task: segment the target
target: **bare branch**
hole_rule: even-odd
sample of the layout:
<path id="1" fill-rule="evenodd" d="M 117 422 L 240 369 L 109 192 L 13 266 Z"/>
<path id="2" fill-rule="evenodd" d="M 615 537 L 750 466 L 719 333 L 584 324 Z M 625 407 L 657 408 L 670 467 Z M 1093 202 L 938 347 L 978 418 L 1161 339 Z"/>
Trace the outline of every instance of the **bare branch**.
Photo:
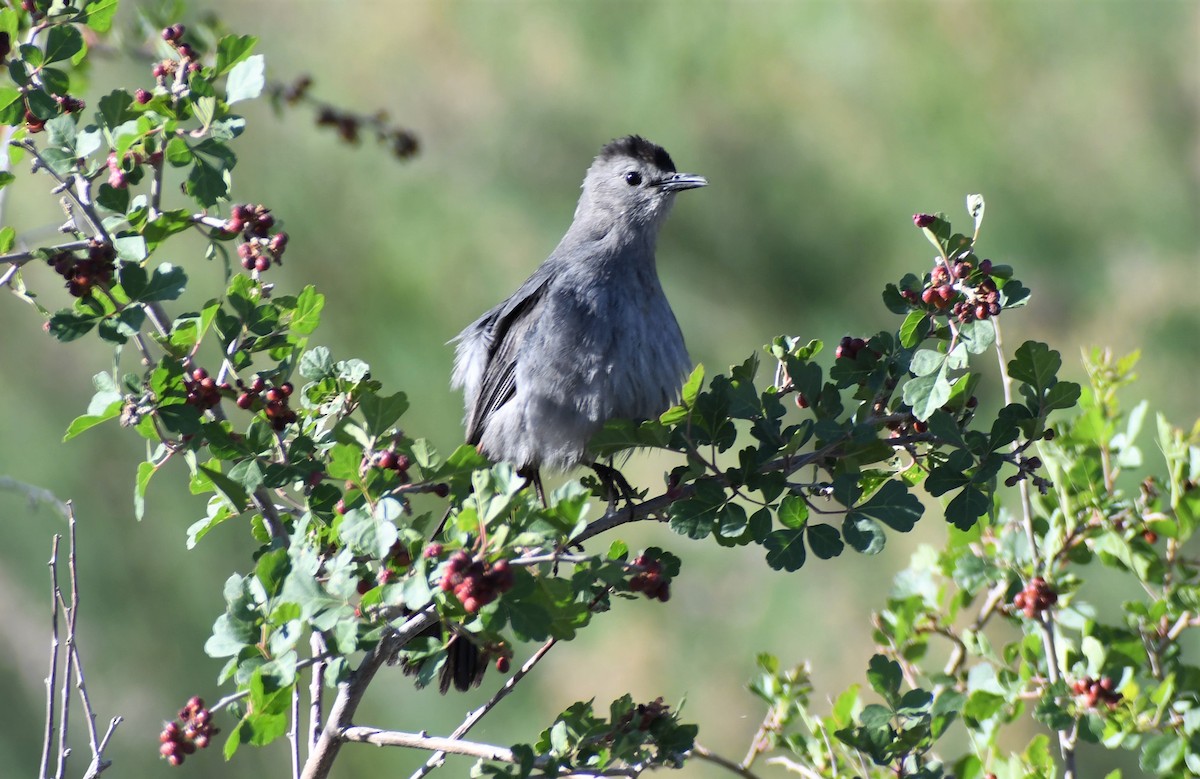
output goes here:
<path id="1" fill-rule="evenodd" d="M 734 761 L 712 752 L 702 745 L 695 743 L 691 751 L 692 755 L 720 767 L 745 779 L 758 779 L 757 775 L 744 766 Z"/>
<path id="2" fill-rule="evenodd" d="M 433 737 L 420 733 L 411 733 L 384 730 L 363 726 L 353 726 L 341 729 L 339 736 L 343 741 L 352 741 L 372 744 L 378 746 L 395 746 L 438 751 L 444 753 L 462 754 L 488 760 L 507 762 L 516 762 L 512 751 L 504 747 L 440 737 Z"/>
<path id="3" fill-rule="evenodd" d="M 56 534 L 52 540 L 52 550 L 49 564 L 51 583 L 51 636 L 49 669 L 46 681 L 47 693 L 45 726 L 43 748 L 39 777 L 43 779 L 48 776 L 50 756 L 53 744 L 53 737 L 55 730 L 55 699 L 54 694 L 57 687 L 57 675 L 59 640 L 58 634 L 59 614 L 59 602 L 57 570 L 58 547 L 62 537 Z"/>
<path id="4" fill-rule="evenodd" d="M 552 638 L 539 648 L 505 684 L 482 706 L 469 714 L 456 730 L 450 735 L 450 739 L 460 739 L 505 697 L 512 691 L 515 687 L 550 650 L 556 643 L 558 639 Z M 446 751 L 440 750 L 432 755 L 424 765 L 411 775 L 409 779 L 419 779 L 443 764 Z"/>
<path id="5" fill-rule="evenodd" d="M 327 721 L 317 741 L 312 750 L 301 774 L 302 779 L 326 779 L 343 742 L 342 731 L 350 725 L 355 712 L 374 676 L 388 657 L 436 621 L 436 612 L 428 607 L 413 615 L 394 633 L 386 637 L 367 654 L 348 681 L 339 684 L 337 696 L 331 706 Z"/>

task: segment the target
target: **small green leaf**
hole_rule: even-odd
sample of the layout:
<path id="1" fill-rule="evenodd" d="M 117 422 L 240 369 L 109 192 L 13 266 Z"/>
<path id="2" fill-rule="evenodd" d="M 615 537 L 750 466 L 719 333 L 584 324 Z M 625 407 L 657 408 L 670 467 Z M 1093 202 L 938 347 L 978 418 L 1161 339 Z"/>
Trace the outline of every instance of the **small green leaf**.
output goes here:
<path id="1" fill-rule="evenodd" d="M 867 502 L 855 507 L 848 513 L 848 517 L 868 517 L 882 522 L 900 532 L 910 532 L 923 513 L 923 506 L 918 498 L 907 490 L 902 483 L 896 480 L 890 480 L 883 485 Z"/>
<path id="2" fill-rule="evenodd" d="M 81 314 L 71 311 L 64 310 L 57 313 L 52 316 L 49 323 L 49 332 L 60 341 L 66 342 L 75 340 L 85 335 L 95 327 L 99 320 L 98 316 Z"/>
<path id="3" fill-rule="evenodd" d="M 864 554 L 874 555 L 882 551 L 886 542 L 886 537 L 883 530 L 876 521 L 868 517 L 848 513 L 843 522 L 842 535 L 846 542 L 857 551 Z"/>
<path id="4" fill-rule="evenodd" d="M 780 503 L 777 514 L 779 520 L 785 527 L 795 529 L 803 527 L 807 521 L 809 513 L 809 509 L 803 498 L 797 495 L 787 495 Z"/>
<path id="5" fill-rule="evenodd" d="M 845 545 L 836 528 L 827 524 L 809 524 L 807 530 L 808 544 L 814 554 L 821 559 L 829 559 L 841 555 Z"/>
<path id="6" fill-rule="evenodd" d="M 107 33 L 111 28 L 113 19 L 118 9 L 119 0 L 89 0 L 84 8 L 84 17 L 82 21 L 90 28 L 99 33 Z"/>
<path id="7" fill-rule="evenodd" d="M 261 93 L 265 85 L 265 60 L 263 55 L 252 55 L 240 61 L 230 70 L 226 84 L 226 102 L 231 105 L 239 101 L 257 98 Z"/>
<path id="8" fill-rule="evenodd" d="M 289 324 L 292 331 L 302 335 L 308 335 L 315 331 L 320 321 L 320 314 L 325 304 L 325 296 L 317 292 L 315 286 L 307 285 L 296 298 L 296 307 L 293 313 Z"/>
<path id="9" fill-rule="evenodd" d="M 763 545 L 767 550 L 766 560 L 771 569 L 793 572 L 800 569 L 804 565 L 806 558 L 806 551 L 803 541 L 804 529 L 783 529 L 774 531 L 768 535 Z"/>
<path id="10" fill-rule="evenodd" d="M 258 41 L 255 36 L 247 35 L 240 36 L 228 35 L 223 37 L 218 41 L 216 51 L 215 71 L 218 76 L 226 73 L 233 67 L 249 57 Z"/>
<path id="11" fill-rule="evenodd" d="M 144 518 L 145 510 L 145 497 L 148 486 L 150 480 L 157 471 L 157 466 L 152 462 L 147 461 L 139 464 L 137 471 L 134 499 L 135 518 L 140 521 Z"/>
<path id="12" fill-rule="evenodd" d="M 944 363 L 942 369 L 930 375 L 919 376 L 911 379 L 903 386 L 903 399 L 912 409 L 914 416 L 919 420 L 924 421 L 945 404 L 952 394 L 952 387 L 946 376 Z"/>
<path id="13" fill-rule="evenodd" d="M 1027 341 L 1018 348 L 1013 358 L 1008 364 L 1008 371 L 1011 378 L 1029 384 L 1039 394 L 1053 383 L 1061 366 L 1061 356 L 1044 343 Z"/>
<path id="14" fill-rule="evenodd" d="M 0 229 L 0 253 L 7 253 L 11 251 L 15 242 L 16 232 L 12 226 L 6 226 Z M 0 182 L 0 187 L 14 179 L 11 174 L 3 174 L 7 176 L 7 181 Z"/>
<path id="15" fill-rule="evenodd" d="M 101 415 L 87 415 L 79 416 L 70 423 L 62 442 L 69 441 L 84 432 L 108 420 L 119 416 L 122 408 L 122 400 L 114 400 Z"/>
<path id="16" fill-rule="evenodd" d="M 186 288 L 187 278 L 186 274 L 182 268 L 168 263 L 163 263 L 157 267 L 145 287 L 136 294 L 130 293 L 132 299 L 149 302 L 153 301 L 176 300 Z"/>
<path id="17" fill-rule="evenodd" d="M 868 680 L 872 688 L 890 704 L 894 706 L 898 700 L 900 687 L 902 680 L 902 672 L 898 663 L 880 654 L 876 654 L 870 659 L 867 674 Z"/>
<path id="18" fill-rule="evenodd" d="M 69 59 L 82 50 L 84 45 L 83 37 L 77 28 L 68 24 L 51 26 L 47 39 L 44 58 L 46 64 Z"/>
<path id="19" fill-rule="evenodd" d="M 930 315 L 922 311 L 911 311 L 906 317 L 899 330 L 901 344 L 906 348 L 912 348 L 922 341 L 928 333 L 931 321 Z"/>

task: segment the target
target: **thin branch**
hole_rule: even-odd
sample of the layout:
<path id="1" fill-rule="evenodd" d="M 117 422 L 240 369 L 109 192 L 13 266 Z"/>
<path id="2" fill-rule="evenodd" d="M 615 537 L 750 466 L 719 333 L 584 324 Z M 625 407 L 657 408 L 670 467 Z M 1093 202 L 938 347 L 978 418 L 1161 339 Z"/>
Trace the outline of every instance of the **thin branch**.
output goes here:
<path id="1" fill-rule="evenodd" d="M 90 240 L 76 240 L 37 249 L 32 249 L 0 255 L 0 264 L 7 264 L 19 267 L 37 258 L 36 253 L 42 250 L 53 252 L 73 251 L 86 248 L 91 244 Z"/>
<path id="2" fill-rule="evenodd" d="M 52 540 L 52 553 L 48 563 L 50 571 L 51 585 L 51 637 L 49 670 L 46 680 L 47 693 L 45 726 L 43 748 L 39 777 L 45 779 L 48 775 L 50 756 L 53 744 L 55 716 L 55 702 L 54 693 L 57 687 L 59 607 L 57 569 L 58 547 L 62 537 L 56 534 Z"/>
<path id="3" fill-rule="evenodd" d="M 311 753 L 318 740 L 322 726 L 324 678 L 327 664 L 325 656 L 328 650 L 321 631 L 314 630 L 310 637 L 310 649 L 314 660 L 309 689 L 309 714 L 307 744 L 307 754 Z"/>
<path id="4" fill-rule="evenodd" d="M 698 743 L 694 743 L 690 754 L 696 757 L 721 767 L 745 779 L 758 779 L 757 775 L 744 766 L 722 756 L 712 752 L 705 747 Z"/>
<path id="5" fill-rule="evenodd" d="M 363 659 L 348 681 L 339 684 L 337 695 L 330 709 L 326 723 L 310 754 L 301 774 L 302 779 L 326 779 L 343 742 L 342 731 L 349 726 L 356 710 L 373 678 L 388 657 L 436 621 L 436 612 L 428 607 L 413 615 L 394 633 L 384 638 Z"/>
<path id="6" fill-rule="evenodd" d="M 448 738 L 426 736 L 422 733 L 412 733 L 384 730 L 363 726 L 352 726 L 340 729 L 339 738 L 343 741 L 349 741 L 373 744 L 377 746 L 396 746 L 465 755 L 487 760 L 512 763 L 516 760 L 510 748 Z"/>
<path id="7" fill-rule="evenodd" d="M 1008 585 L 1007 581 L 1001 581 L 990 590 L 979 613 L 976 618 L 967 629 L 976 633 L 983 628 L 995 612 L 998 605 L 1003 601 Z M 966 658 L 966 646 L 959 637 L 955 636 L 955 646 L 944 668 L 944 674 L 953 675 L 957 674 Z"/>
<path id="8" fill-rule="evenodd" d="M 805 766 L 795 762 L 786 757 L 778 756 L 767 760 L 768 765 L 779 765 L 789 772 L 797 774 L 806 779 L 824 779 L 820 774 Z"/>
<path id="9" fill-rule="evenodd" d="M 290 712 L 290 725 L 287 735 L 291 760 L 291 779 L 298 779 L 301 767 L 300 756 L 300 690 L 299 685 L 293 685 L 292 690 Z"/>
<path id="10" fill-rule="evenodd" d="M 482 706 L 469 714 L 459 727 L 455 729 L 449 737 L 451 739 L 460 739 L 505 697 L 512 691 L 515 687 L 550 650 L 556 643 L 558 639 L 552 638 L 539 648 L 505 684 Z M 409 779 L 420 779 L 444 763 L 445 751 L 440 749 L 428 759 L 425 764 L 411 775 Z"/>
<path id="11" fill-rule="evenodd" d="M 1021 518 L 1029 548 L 1034 575 L 1039 576 L 1043 573 L 1044 565 L 1037 543 L 1037 536 L 1034 526 L 1031 494 L 1028 480 L 1022 478 L 1018 484 L 1021 504 Z M 1058 683 L 1063 677 L 1059 664 L 1055 635 L 1057 630 L 1053 610 L 1049 609 L 1042 612 L 1035 621 L 1040 629 L 1049 678 L 1052 684 Z M 1059 730 L 1057 734 L 1061 756 L 1064 764 L 1064 779 L 1076 779 L 1076 733 Z M 1003 354 L 1003 344 L 1000 324 L 997 320 L 994 326 L 996 338 L 995 344 L 1006 405 L 1012 401 L 1012 383 Z"/>
<path id="12" fill-rule="evenodd" d="M 87 691 L 78 645 L 75 637 L 77 616 L 79 607 L 79 594 L 76 551 L 76 520 L 72 502 L 68 500 L 67 505 L 69 521 L 68 565 L 71 590 L 71 600 L 68 623 L 68 643 L 69 659 L 73 666 L 76 679 L 76 685 L 84 711 L 89 740 L 89 746 L 94 757 L 100 753 L 100 743 L 96 723 L 96 716 Z"/>

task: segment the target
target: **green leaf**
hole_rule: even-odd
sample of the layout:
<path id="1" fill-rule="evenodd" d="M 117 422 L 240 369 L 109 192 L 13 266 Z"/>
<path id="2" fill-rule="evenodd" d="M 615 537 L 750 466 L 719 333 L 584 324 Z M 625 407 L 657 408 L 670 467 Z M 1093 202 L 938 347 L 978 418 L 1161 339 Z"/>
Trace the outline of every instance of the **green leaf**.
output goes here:
<path id="1" fill-rule="evenodd" d="M 910 532 L 923 513 L 923 506 L 918 498 L 907 490 L 903 484 L 896 480 L 890 480 L 884 484 L 867 502 L 855 507 L 848 513 L 848 517 L 866 517 L 883 522 L 897 531 Z"/>
<path id="2" fill-rule="evenodd" d="M 995 342 L 996 334 L 994 323 L 991 319 L 977 319 L 960 326 L 960 337 L 967 350 L 973 354 L 981 354 L 987 351 Z"/>
<path id="3" fill-rule="evenodd" d="M 157 471 L 157 466 L 152 462 L 147 461 L 139 464 L 136 478 L 134 500 L 135 517 L 139 522 L 144 518 L 145 510 L 145 497 L 148 486 L 150 480 Z"/>
<path id="4" fill-rule="evenodd" d="M 216 469 L 201 465 L 196 468 L 211 480 L 212 484 L 219 494 L 238 512 L 244 511 L 249 501 L 249 496 L 240 484 Z"/>
<path id="5" fill-rule="evenodd" d="M 390 396 L 380 396 L 373 393 L 364 393 L 361 398 L 360 405 L 368 433 L 374 437 L 382 436 L 406 411 L 409 406 L 406 396 L 403 392 L 398 392 Z"/>
<path id="6" fill-rule="evenodd" d="M 930 375 L 919 376 L 911 379 L 903 386 L 903 401 L 911 406 L 914 415 L 918 420 L 925 421 L 944 405 L 950 397 L 952 392 L 952 387 L 946 376 L 945 364 L 941 369 Z"/>
<path id="7" fill-rule="evenodd" d="M 1042 399 L 1042 405 L 1046 411 L 1071 408 L 1076 405 L 1081 395 L 1081 386 L 1075 382 L 1060 381 L 1048 388 Z"/>
<path id="8" fill-rule="evenodd" d="M 238 62 L 229 73 L 226 84 L 226 102 L 231 105 L 239 101 L 257 98 L 261 93 L 265 85 L 265 58 L 261 55 L 252 55 Z"/>
<path id="9" fill-rule="evenodd" d="M 132 299 L 149 302 L 154 301 L 175 300 L 182 294 L 186 286 L 187 280 L 186 274 L 182 268 L 168 263 L 163 263 L 157 267 L 145 287 L 135 293 L 127 288 L 126 291 Z"/>
<path id="10" fill-rule="evenodd" d="M 919 349 L 912 356 L 909 368 L 915 376 L 926 376 L 943 370 L 947 361 L 947 355 L 933 349 Z"/>
<path id="11" fill-rule="evenodd" d="M 89 0 L 84 7 L 82 21 L 90 28 L 99 33 L 107 33 L 111 28 L 113 19 L 118 9 L 119 0 Z"/>
<path id="12" fill-rule="evenodd" d="M 215 71 L 218 76 L 227 73 L 233 67 L 249 57 L 258 41 L 255 36 L 247 35 L 240 36 L 232 35 L 223 36 L 218 42 L 216 49 Z"/>
<path id="13" fill-rule="evenodd" d="M 991 507 L 991 501 L 988 496 L 974 486 L 966 486 L 947 506 L 945 512 L 945 519 L 960 530 L 967 530 L 974 526 L 979 518 L 988 512 Z"/>
<path id="14" fill-rule="evenodd" d="M 328 377 L 333 373 L 334 365 L 331 355 L 327 347 L 319 346 L 309 350 L 302 355 L 298 368 L 300 374 L 305 378 L 315 381 Z"/>
<path id="15" fill-rule="evenodd" d="M 119 416 L 124 402 L 118 399 L 110 404 L 101 415 L 87 415 L 79 416 L 70 423 L 62 442 L 69 441 L 84 432 L 108 420 Z"/>
<path id="16" fill-rule="evenodd" d="M 6 226 L 0 229 L 0 253 L 7 253 L 11 251 L 15 242 L 16 232 L 12 226 Z M 8 180 L 2 183 L 7 183 L 13 179 L 12 174 L 5 174 Z M 4 185 L 0 183 L 0 188 Z"/>
<path id="17" fill-rule="evenodd" d="M 795 529 L 803 527 L 807 521 L 809 513 L 809 509 L 803 498 L 797 495 L 788 495 L 780 502 L 777 514 L 779 520 L 785 527 Z"/>
<path id="18" fill-rule="evenodd" d="M 845 545 L 836 528 L 827 524 L 809 524 L 807 530 L 807 537 L 809 546 L 814 554 L 821 559 L 829 559 L 841 555 Z"/>
<path id="19" fill-rule="evenodd" d="M 912 348 L 922 341 L 928 333 L 931 320 L 930 316 L 922 311 L 911 311 L 906 317 L 899 330 L 901 344 L 906 348 Z"/>
<path id="20" fill-rule="evenodd" d="M 1160 733 L 1149 738 L 1144 744 L 1138 765 L 1145 771 L 1159 775 L 1164 775 L 1176 769 L 1183 760 L 1186 753 L 1187 743 L 1184 739 L 1173 733 Z"/>
<path id="21" fill-rule="evenodd" d="M 860 553 L 873 555 L 882 551 L 886 542 L 886 537 L 883 530 L 876 521 L 868 517 L 848 514 L 843 521 L 842 536 L 849 545 Z"/>
<path id="22" fill-rule="evenodd" d="M 1061 356 L 1044 343 L 1027 341 L 1018 348 L 1013 358 L 1008 364 L 1008 371 L 1011 378 L 1029 384 L 1039 394 L 1053 383 L 1061 366 Z"/>
<path id="23" fill-rule="evenodd" d="M 867 674 L 867 678 L 872 688 L 891 705 L 895 706 L 898 700 L 900 687 L 902 680 L 902 672 L 898 663 L 880 654 L 876 654 L 870 659 Z"/>
<path id="24" fill-rule="evenodd" d="M 317 292 L 314 286 L 308 284 L 297 297 L 296 306 L 289 323 L 292 331 L 302 335 L 308 335 L 315 331 L 320 321 L 320 314 L 325 304 L 325 296 Z"/>
<path id="25" fill-rule="evenodd" d="M 82 35 L 75 26 L 67 24 L 52 26 L 48 34 L 45 50 L 44 63 L 48 64 L 54 62 L 69 59 L 82 50 L 84 43 Z"/>
<path id="26" fill-rule="evenodd" d="M 51 318 L 49 324 L 49 332 L 60 341 L 67 342 L 75 340 L 85 335 L 95 327 L 99 320 L 98 316 L 81 314 L 71 311 L 64 310 L 54 314 Z"/>
<path id="27" fill-rule="evenodd" d="M 24 99 L 22 93 L 13 87 L 5 86 L 0 86 L 0 125 L 15 126 L 22 122 L 24 115 Z"/>
<path id="28" fill-rule="evenodd" d="M 806 551 L 803 541 L 804 529 L 783 529 L 774 531 L 768 535 L 763 545 L 767 550 L 766 561 L 772 569 L 792 572 L 798 570 L 804 565 L 806 558 Z"/>

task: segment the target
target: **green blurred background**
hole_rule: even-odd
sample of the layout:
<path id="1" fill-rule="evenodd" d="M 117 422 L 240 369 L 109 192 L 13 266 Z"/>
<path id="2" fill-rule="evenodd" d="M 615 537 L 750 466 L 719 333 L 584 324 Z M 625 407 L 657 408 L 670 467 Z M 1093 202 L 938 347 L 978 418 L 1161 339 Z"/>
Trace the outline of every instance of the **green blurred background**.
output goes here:
<path id="1" fill-rule="evenodd" d="M 980 246 L 985 256 L 1012 264 L 1035 295 L 1028 309 L 1005 318 L 1006 340 L 1043 339 L 1064 353 L 1068 373 L 1079 379 L 1081 347 L 1144 348 L 1139 392 L 1183 425 L 1200 415 L 1198 216 L 1200 16 L 1196 2 L 437 2 L 205 2 L 235 32 L 258 34 L 274 81 L 312 73 L 315 96 L 368 114 L 382 107 L 421 138 L 421 156 L 401 164 L 371 145 L 345 146 L 302 110 L 274 114 L 265 103 L 247 105 L 248 132 L 236 142 L 235 199 L 269 204 L 291 235 L 286 265 L 271 276 L 285 290 L 315 282 L 329 299 L 317 340 L 341 358 L 365 358 L 385 385 L 410 394 L 409 430 L 448 450 L 461 441 L 459 397 L 449 392 L 450 336 L 517 286 L 553 247 L 571 218 L 582 173 L 603 141 L 634 131 L 665 145 L 681 169 L 707 175 L 711 187 L 682 196 L 660 242 L 659 268 L 695 360 L 721 371 L 781 332 L 831 341 L 898 325 L 879 302 L 884 283 L 927 267 L 932 250 L 909 220 L 914 211 L 942 211 L 965 224 L 964 195 L 981 191 L 989 204 Z M 248 569 L 249 539 L 232 522 L 186 554 L 184 529 L 203 512 L 178 471 L 154 480 L 145 522 L 132 519 L 132 481 L 143 444 L 110 424 L 64 446 L 60 435 L 90 397 L 89 376 L 111 365 L 91 341 L 55 344 L 32 308 L 2 296 L 0 473 L 74 499 L 80 515 L 81 643 L 99 716 L 125 716 L 111 751 L 117 776 L 169 775 L 156 756 L 156 731 L 189 694 L 215 698 L 218 663 L 201 652 L 228 573 Z M 894 537 L 881 557 L 846 556 L 786 575 L 767 570 L 760 549 L 723 550 L 650 527 L 627 529 L 630 546 L 661 544 L 687 563 L 669 605 L 623 601 L 578 640 L 562 647 L 471 737 L 498 744 L 530 739 L 569 702 L 595 697 L 601 705 L 627 689 L 640 699 L 682 700 L 710 749 L 740 758 L 764 711 L 743 688 L 759 651 L 814 664 L 819 700 L 861 677 L 871 651 L 869 611 L 922 538 L 937 542 L 944 530 L 933 512 L 911 538 Z M 17 776 L 33 772 L 40 738 L 48 625 L 45 566 L 51 535 L 64 527 L 55 514 L 0 491 L 6 543 L 0 553 L 0 749 L 0 763 Z M 370 693 L 358 720 L 391 728 L 448 732 L 485 693 L 441 699 L 387 673 Z M 9 192 L 3 222 L 44 237 L 61 216 L 40 182 L 24 179 Z M 284 749 L 244 750 L 230 766 L 207 754 L 178 769 L 194 775 L 238 777 L 285 773 Z M 350 746 L 343 751 L 335 776 L 405 775 L 423 755 Z M 115 87 L 151 86 L 148 67 L 110 58 L 95 67 L 89 102 Z M 186 265 L 201 294 L 219 281 L 195 245 L 159 258 Z M 38 268 L 26 276 L 52 309 L 67 302 L 51 272 Z M 1085 777 L 1132 761 L 1092 747 L 1084 750 Z M 634 457 L 635 481 L 655 488 L 663 463 Z M 691 778 L 722 775 L 698 763 L 682 772 Z M 131 23 L 134 3 L 125 0 L 117 26 Z M 459 760 L 443 773 L 465 777 L 469 763 Z"/>

